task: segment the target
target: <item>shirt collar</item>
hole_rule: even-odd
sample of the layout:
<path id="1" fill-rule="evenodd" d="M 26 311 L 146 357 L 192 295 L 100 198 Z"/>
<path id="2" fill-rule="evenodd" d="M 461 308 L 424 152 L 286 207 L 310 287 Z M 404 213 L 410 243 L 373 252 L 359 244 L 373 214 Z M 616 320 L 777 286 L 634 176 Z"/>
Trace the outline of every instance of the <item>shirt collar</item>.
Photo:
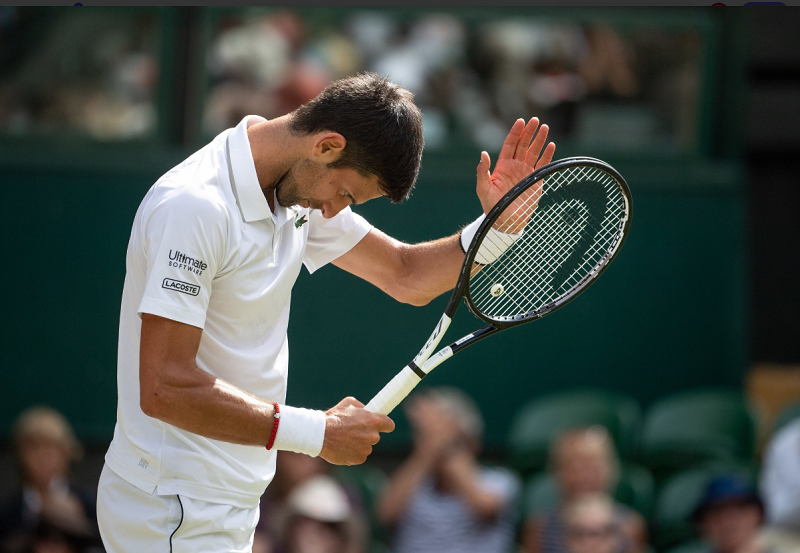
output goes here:
<path id="1" fill-rule="evenodd" d="M 231 183 L 243 221 L 250 222 L 271 218 L 278 227 L 294 217 L 300 210 L 299 206 L 284 208 L 274 201 L 275 213 L 270 210 L 269 205 L 258 180 L 247 132 L 248 127 L 267 120 L 259 116 L 248 115 L 229 133 L 226 143 L 226 147 Z"/>

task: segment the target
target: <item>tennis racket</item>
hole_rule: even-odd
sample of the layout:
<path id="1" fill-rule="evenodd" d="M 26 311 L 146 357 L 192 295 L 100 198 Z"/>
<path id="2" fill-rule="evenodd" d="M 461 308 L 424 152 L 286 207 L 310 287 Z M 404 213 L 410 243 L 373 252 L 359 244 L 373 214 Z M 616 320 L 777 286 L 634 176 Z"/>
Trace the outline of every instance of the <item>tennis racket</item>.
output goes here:
<path id="1" fill-rule="evenodd" d="M 364 407 L 371 412 L 389 414 L 427 374 L 443 362 L 467 347 L 500 331 L 541 318 L 564 306 L 585 290 L 600 276 L 617 254 L 629 231 L 631 212 L 631 196 L 626 182 L 618 172 L 603 161 L 585 157 L 574 157 L 553 162 L 535 171 L 512 188 L 486 216 L 468 247 L 457 284 L 438 324 L 420 352 Z M 463 337 L 432 355 L 448 328 L 462 298 L 474 315 L 487 325 Z"/>

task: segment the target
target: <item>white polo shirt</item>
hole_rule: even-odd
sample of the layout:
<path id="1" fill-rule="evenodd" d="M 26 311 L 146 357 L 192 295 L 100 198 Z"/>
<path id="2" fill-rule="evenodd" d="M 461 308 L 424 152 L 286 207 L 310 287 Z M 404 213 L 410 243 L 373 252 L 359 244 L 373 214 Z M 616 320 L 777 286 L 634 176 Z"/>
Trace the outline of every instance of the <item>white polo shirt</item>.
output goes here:
<path id="1" fill-rule="evenodd" d="M 237 445 L 206 438 L 144 415 L 140 407 L 139 383 L 140 313 L 150 313 L 204 329 L 197 356 L 198 367 L 256 396 L 272 401 L 285 402 L 288 364 L 287 331 L 291 291 L 303 263 L 310 273 L 347 252 L 369 232 L 372 226 L 348 208 L 326 221 L 319 211 L 300 207 L 284 208 L 277 204 L 273 214 L 257 180 L 246 128 L 265 119 L 249 115 L 236 128 L 223 132 L 210 143 L 160 178 L 146 195 L 135 216 L 126 258 L 126 273 L 121 308 L 118 357 L 118 420 L 106 460 L 109 467 L 125 480 L 149 493 L 178 494 L 206 501 L 245 507 L 254 507 L 275 473 L 275 453 L 260 447 Z"/>

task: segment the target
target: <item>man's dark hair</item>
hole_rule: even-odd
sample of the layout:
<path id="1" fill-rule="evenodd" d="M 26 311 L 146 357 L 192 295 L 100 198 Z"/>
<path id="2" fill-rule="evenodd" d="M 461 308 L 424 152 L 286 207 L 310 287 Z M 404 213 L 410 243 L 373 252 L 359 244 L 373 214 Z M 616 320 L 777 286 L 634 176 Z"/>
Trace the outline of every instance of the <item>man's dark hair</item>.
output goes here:
<path id="1" fill-rule="evenodd" d="M 341 134 L 346 140 L 346 146 L 338 160 L 328 164 L 328 168 L 351 168 L 363 174 L 372 174 L 378 176 L 380 187 L 393 203 L 399 203 L 409 195 L 418 176 L 423 148 L 422 122 L 421 113 L 413 101 L 412 93 L 382 76 L 372 73 L 363 73 L 356 76 L 332 82 L 315 98 L 292 113 L 289 128 L 295 134 L 311 134 L 324 131 L 332 131 Z"/>

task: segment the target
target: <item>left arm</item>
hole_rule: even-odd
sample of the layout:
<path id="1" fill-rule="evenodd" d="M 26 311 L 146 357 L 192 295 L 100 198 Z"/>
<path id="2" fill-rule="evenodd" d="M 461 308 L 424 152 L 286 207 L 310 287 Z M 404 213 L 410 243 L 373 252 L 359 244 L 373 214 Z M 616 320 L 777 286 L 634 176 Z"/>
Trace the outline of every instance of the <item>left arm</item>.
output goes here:
<path id="1" fill-rule="evenodd" d="M 479 466 L 473 456 L 468 451 L 459 451 L 454 453 L 445 461 L 444 473 L 455 493 L 459 495 L 474 513 L 483 520 L 492 520 L 497 518 L 506 506 L 508 502 L 508 498 L 494 491 L 484 488 L 481 484 Z"/>
<path id="2" fill-rule="evenodd" d="M 371 283 L 399 301 L 415 305 L 425 305 L 434 298 L 454 287 L 465 255 L 460 248 L 458 234 L 437 240 L 413 245 L 405 244 L 389 236 L 377 229 L 372 229 L 358 244 L 345 254 L 333 261 L 334 265 Z"/>
<path id="3" fill-rule="evenodd" d="M 399 301 L 416 305 L 424 305 L 455 286 L 464 257 L 459 241 L 459 234 L 436 240 L 412 245 L 403 243 L 374 228 L 368 235 L 349 251 L 334 261 L 334 265 L 371 283 Z M 494 171 L 490 174 L 491 162 L 488 153 L 482 151 L 480 163 L 477 168 L 477 183 L 476 190 L 484 212 L 488 213 L 495 204 L 515 185 L 527 175 L 552 161 L 556 146 L 551 142 L 542 152 L 548 133 L 548 127 L 543 125 L 537 134 L 538 118 L 532 118 L 526 126 L 523 120 L 517 120 L 505 140 Z"/>

